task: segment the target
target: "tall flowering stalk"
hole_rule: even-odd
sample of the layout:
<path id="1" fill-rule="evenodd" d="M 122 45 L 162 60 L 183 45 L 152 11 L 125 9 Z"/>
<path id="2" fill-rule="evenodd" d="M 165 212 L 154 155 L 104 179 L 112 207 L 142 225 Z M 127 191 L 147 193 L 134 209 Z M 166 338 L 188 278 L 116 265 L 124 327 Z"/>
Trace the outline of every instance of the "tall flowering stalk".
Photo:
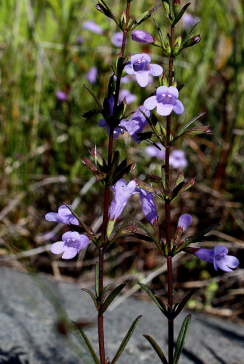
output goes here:
<path id="1" fill-rule="evenodd" d="M 96 9 L 115 22 L 122 33 L 122 46 L 116 62 L 111 64 L 112 72 L 108 86 L 108 93 L 102 104 L 91 90 L 85 85 L 97 104 L 97 109 L 86 112 L 82 115 L 87 120 L 99 114 L 104 118 L 100 120 L 99 127 L 106 127 L 109 139 L 106 159 L 95 149 L 89 152 L 95 160 L 95 165 L 85 156 L 83 162 L 104 186 L 103 220 L 101 233 L 95 234 L 76 214 L 71 207 L 65 204 L 59 208 L 58 213 L 49 213 L 45 216 L 47 220 L 66 224 L 72 230 L 62 235 L 62 240 L 53 244 L 50 250 L 55 254 L 62 254 L 62 259 L 71 259 L 91 241 L 96 245 L 99 261 L 96 265 L 95 294 L 88 290 L 84 289 L 91 297 L 97 310 L 99 349 L 99 359 L 82 329 L 78 327 L 96 364 L 113 364 L 117 361 L 141 317 L 140 315 L 134 320 L 112 361 L 106 360 L 105 350 L 103 318 L 106 310 L 126 284 L 120 285 L 111 291 L 110 286 L 104 287 L 103 280 L 104 251 L 110 247 L 120 235 L 131 234 L 139 239 L 153 242 L 167 260 L 168 300 L 167 304 L 146 285 L 139 283 L 157 305 L 168 321 L 168 360 L 154 338 L 144 334 L 164 364 L 177 364 L 179 360 L 190 323 L 190 314 L 185 319 L 174 348 L 174 321 L 195 291 L 190 292 L 180 303 L 175 304 L 173 298 L 173 283 L 172 271 L 173 257 L 182 251 L 194 254 L 199 258 L 213 264 L 215 269 L 219 268 L 227 272 L 239 264 L 238 259 L 227 255 L 228 251 L 224 246 L 215 247 L 214 251 L 203 249 L 188 247 L 189 244 L 203 241 L 206 234 L 219 225 L 211 226 L 181 241 L 182 235 L 193 221 L 189 214 L 181 214 L 173 239 L 171 235 L 171 204 L 195 183 L 195 177 L 185 182 L 184 170 L 180 173 L 173 184 L 170 174 L 170 164 L 178 168 L 182 163 L 172 163 L 172 147 L 178 139 L 185 135 L 210 134 L 209 126 L 190 127 L 202 114 L 198 114 L 179 128 L 176 134 L 171 133 L 172 113 L 180 115 L 185 111 L 179 93 L 184 85 L 177 86 L 174 70 L 174 60 L 184 49 L 199 43 L 200 35 L 192 36 L 199 23 L 195 24 L 184 38 L 175 35 L 175 27 L 188 8 L 189 4 L 181 8 L 180 0 L 162 0 L 163 7 L 170 26 L 170 31 L 165 40 L 155 18 L 154 20 L 159 36 L 159 40 L 144 31 L 136 28 L 147 19 L 159 6 L 145 12 L 134 19 L 130 18 L 130 7 L 133 0 L 127 0 L 127 6 L 118 19 L 104 0 L 99 0 Z M 154 146 L 158 152 L 151 150 L 149 154 L 165 159 L 165 163 L 161 168 L 161 176 L 150 175 L 150 184 L 135 179 L 127 183 L 124 177 L 135 168 L 135 163 L 127 165 L 127 160 L 120 161 L 120 152 L 114 149 L 114 140 L 126 131 L 137 144 L 146 141 Z M 148 85 L 149 76 L 158 77 L 158 87 L 134 113 L 126 115 L 126 98 L 119 100 L 121 80 L 126 74 L 134 75 L 138 84 L 143 88 Z M 160 65 L 152 64 L 149 54 L 126 54 L 125 48 L 129 31 L 133 41 L 155 46 L 161 49 L 162 56 L 169 58 L 169 69 L 167 77 Z M 135 220 L 129 225 L 131 218 L 135 217 L 137 209 L 117 227 L 117 221 L 131 196 L 136 193 L 140 195 L 142 208 L 146 218 L 151 226 L 149 228 L 140 221 Z M 155 202 L 157 197 L 165 203 L 165 229 L 160 230 Z M 142 132 L 147 122 L 153 131 Z M 184 157 L 183 153 L 178 153 L 178 159 Z M 113 199 L 109 198 L 113 190 Z M 184 160 L 184 167 L 188 163 Z M 90 22 L 86 27 L 91 27 Z"/>

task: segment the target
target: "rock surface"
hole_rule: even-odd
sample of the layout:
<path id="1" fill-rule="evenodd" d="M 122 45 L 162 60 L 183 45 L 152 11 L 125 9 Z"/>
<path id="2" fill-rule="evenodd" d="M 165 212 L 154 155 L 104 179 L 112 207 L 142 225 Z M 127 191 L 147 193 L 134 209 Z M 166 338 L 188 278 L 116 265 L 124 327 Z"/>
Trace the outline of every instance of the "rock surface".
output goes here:
<path id="1" fill-rule="evenodd" d="M 0 280 L 1 284 L 0 293 L 0 363 L 31 364 L 55 364 L 89 364 L 93 363 L 88 354 L 78 357 L 74 346 L 80 348 L 77 337 L 73 337 L 71 341 L 68 336 L 58 334 L 56 329 L 58 320 L 58 316 L 62 316 L 64 307 L 70 319 L 76 321 L 80 319 L 95 319 L 95 310 L 91 298 L 84 292 L 80 290 L 81 284 L 62 282 L 18 272 L 5 267 L 0 267 Z M 132 322 L 139 314 L 143 316 L 124 351 L 118 360 L 118 364 L 137 364 L 142 363 L 152 364 L 161 362 L 158 357 L 142 334 L 148 334 L 156 340 L 166 353 L 167 343 L 167 325 L 164 317 L 153 303 L 128 298 L 113 311 L 105 314 L 105 334 L 109 347 L 106 354 L 112 359 Z M 200 314 L 193 313 L 191 325 L 183 352 L 179 364 L 244 364 L 244 326 L 233 324 L 223 320 L 210 318 Z M 95 325 L 84 330 L 94 345 L 98 350 L 97 329 Z M 183 320 L 188 312 L 184 312 L 175 320 L 175 339 L 176 339 Z"/>

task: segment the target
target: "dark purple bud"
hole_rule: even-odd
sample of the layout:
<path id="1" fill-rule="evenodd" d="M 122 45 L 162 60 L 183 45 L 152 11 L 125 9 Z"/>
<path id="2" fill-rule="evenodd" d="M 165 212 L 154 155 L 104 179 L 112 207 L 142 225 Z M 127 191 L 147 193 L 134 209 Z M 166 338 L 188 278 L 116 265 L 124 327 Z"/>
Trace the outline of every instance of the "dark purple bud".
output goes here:
<path id="1" fill-rule="evenodd" d="M 183 47 L 184 48 L 190 47 L 200 42 L 201 40 L 200 34 L 198 35 L 197 35 L 193 37 L 186 42 Z"/>
<path id="2" fill-rule="evenodd" d="M 78 46 L 79 45 L 81 45 L 82 44 L 84 39 L 83 38 L 82 36 L 78 36 L 77 39 Z"/>

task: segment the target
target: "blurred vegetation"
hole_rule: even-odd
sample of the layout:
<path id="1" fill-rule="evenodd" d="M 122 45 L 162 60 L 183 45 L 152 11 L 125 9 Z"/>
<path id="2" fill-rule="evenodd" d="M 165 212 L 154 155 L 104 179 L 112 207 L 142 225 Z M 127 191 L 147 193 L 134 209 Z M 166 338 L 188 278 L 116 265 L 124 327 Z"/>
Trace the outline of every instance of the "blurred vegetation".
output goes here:
<path id="1" fill-rule="evenodd" d="M 108 82 L 111 72 L 109 62 L 114 60 L 119 51 L 111 42 L 111 37 L 117 29 L 112 21 L 106 18 L 94 8 L 96 1 L 74 0 L 2 0 L 0 4 L 0 143 L 1 203 L 0 221 L 1 227 L 0 239 L 3 255 L 39 248 L 50 242 L 49 235 L 44 236 L 52 228 L 44 219 L 45 212 L 56 211 L 63 201 L 67 203 L 79 202 L 76 211 L 88 223 L 99 223 L 102 203 L 102 187 L 98 182 L 94 183 L 90 172 L 80 162 L 95 144 L 106 156 L 107 134 L 97 126 L 99 118 L 85 122 L 80 113 L 93 109 L 95 105 L 91 96 L 83 86 L 85 82 L 101 100 L 106 96 Z M 195 34 L 201 33 L 202 41 L 197 45 L 182 52 L 175 62 L 175 76 L 178 82 L 186 84 L 179 96 L 185 107 L 185 111 L 178 120 L 181 124 L 200 112 L 207 112 L 198 125 L 210 125 L 214 135 L 199 137 L 187 137 L 176 145 L 176 149 L 184 149 L 189 164 L 185 171 L 186 178 L 197 176 L 195 187 L 185 194 L 181 200 L 174 204 L 172 214 L 173 224 L 177 223 L 180 213 L 187 212 L 193 214 L 193 226 L 190 233 L 211 223 L 219 222 L 222 226 L 216 235 L 219 242 L 231 241 L 227 248 L 243 262 L 242 243 L 244 239 L 243 187 L 244 175 L 244 123 L 244 13 L 242 0 L 213 0 L 209 1 L 193 1 L 188 11 L 202 20 Z M 155 249 L 148 245 L 126 239 L 109 254 L 107 272 L 115 278 L 131 271 L 131 276 L 155 269 L 161 262 Z M 137 168 L 130 178 L 139 177 L 144 178 L 148 172 L 155 172 L 158 167 L 155 160 L 151 161 L 143 151 L 146 143 L 138 147 L 125 135 L 115 142 L 124 157 L 127 153 L 130 160 L 136 160 Z M 80 275 L 75 262 L 53 264 L 57 259 L 44 250 L 30 256 L 27 261 L 40 270 L 65 274 Z M 217 275 L 211 266 L 202 273 L 201 265 L 196 263 L 194 267 L 189 267 L 187 262 L 177 269 L 177 276 L 192 280 L 188 273 L 194 270 L 193 279 L 205 280 Z M 127 53 L 149 52 L 153 62 L 162 64 L 167 75 L 168 60 L 160 56 L 157 48 L 134 43 L 128 38 Z M 137 95 L 137 102 L 128 106 L 128 111 L 134 111 L 157 86 L 155 82 L 143 90 L 134 82 L 122 86 Z M 137 16 L 144 11 L 158 4 L 161 0 L 132 0 L 131 15 Z M 81 27 L 86 20 L 93 20 L 103 28 L 104 34 L 97 35 Z M 153 14 L 165 35 L 167 31 L 166 22 L 160 8 Z M 94 64 L 98 69 L 97 82 L 92 86 L 85 76 Z M 139 27 L 158 37 L 152 18 Z M 113 5 L 114 13 L 119 15 L 125 2 L 117 0 L 107 1 Z M 92 267 L 93 251 L 89 248 L 85 267 Z M 56 94 L 59 90 L 66 93 L 67 101 L 63 102 L 57 99 Z M 206 301 L 208 306 L 216 291 L 209 289 Z M 56 242 L 64 231 L 56 229 L 52 237 Z M 138 201 L 135 196 L 127 212 L 138 206 Z M 177 118 L 173 116 L 173 130 L 177 131 Z M 175 34 L 184 33 L 181 22 Z M 237 280 L 233 284 L 236 289 L 242 284 Z M 123 255 L 122 263 L 118 268 L 118 258 Z M 83 36 L 83 44 L 78 43 L 79 36 Z M 160 215 L 163 227 L 163 209 Z M 159 282 L 155 282 L 156 289 Z"/>

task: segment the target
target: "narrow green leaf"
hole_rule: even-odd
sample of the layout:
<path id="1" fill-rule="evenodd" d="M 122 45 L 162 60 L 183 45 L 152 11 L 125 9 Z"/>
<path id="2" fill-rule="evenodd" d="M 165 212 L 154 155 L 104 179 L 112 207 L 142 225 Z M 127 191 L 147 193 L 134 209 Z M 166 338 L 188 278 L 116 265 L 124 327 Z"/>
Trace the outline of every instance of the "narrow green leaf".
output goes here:
<path id="1" fill-rule="evenodd" d="M 98 261 L 95 265 L 95 286 L 96 296 L 99 297 L 99 265 Z"/>
<path id="2" fill-rule="evenodd" d="M 195 24 L 191 29 L 184 39 L 181 45 L 181 47 L 182 49 L 184 45 L 191 36 L 200 23 L 201 22 L 199 22 Z"/>
<path id="3" fill-rule="evenodd" d="M 135 319 L 126 335 L 121 344 L 119 348 L 112 361 L 111 360 L 111 364 L 114 364 L 118 359 L 122 353 L 129 340 L 133 333 L 135 329 L 137 324 L 141 318 L 143 316 L 141 315 Z"/>
<path id="4" fill-rule="evenodd" d="M 143 335 L 149 342 L 152 346 L 154 350 L 155 350 L 163 364 L 168 364 L 168 362 L 164 354 L 159 346 L 155 341 L 153 338 L 148 335 Z"/>
<path id="5" fill-rule="evenodd" d="M 110 293 L 102 306 L 101 310 L 99 311 L 102 313 L 104 313 L 109 306 L 116 297 L 120 292 L 126 285 L 127 284 L 121 284 L 117 287 Z"/>
<path id="6" fill-rule="evenodd" d="M 153 19 L 158 31 L 160 39 L 162 46 L 164 49 L 164 50 L 166 49 L 162 33 L 160 28 L 156 20 L 154 19 Z"/>
<path id="7" fill-rule="evenodd" d="M 184 171 L 182 171 L 177 177 L 176 182 L 175 180 L 175 185 L 176 187 L 183 182 L 184 182 Z"/>
<path id="8" fill-rule="evenodd" d="M 98 310 L 98 304 L 97 300 L 95 296 L 90 290 L 83 288 L 81 290 L 88 293 L 91 297 L 92 298 L 95 305 Z"/>
<path id="9" fill-rule="evenodd" d="M 149 287 L 142 283 L 138 283 L 141 287 L 141 288 L 145 290 L 145 291 L 156 304 L 159 308 L 164 314 L 167 318 L 168 317 L 168 313 L 165 309 L 163 304 L 159 301 L 157 297 L 154 293 Z"/>
<path id="10" fill-rule="evenodd" d="M 178 23 L 181 18 L 184 14 L 187 9 L 191 3 L 187 3 L 180 11 L 176 17 L 172 25 L 174 25 Z"/>
<path id="11" fill-rule="evenodd" d="M 183 299 L 178 305 L 174 307 L 173 312 L 174 310 L 174 318 L 177 317 L 184 307 L 188 301 L 192 296 L 199 288 L 195 288 L 197 289 L 194 289 L 186 295 Z"/>
<path id="12" fill-rule="evenodd" d="M 100 102 L 96 96 L 90 89 L 89 87 L 84 84 L 83 85 L 89 92 L 93 97 L 97 104 L 99 108 L 99 111 L 102 112 L 103 110 L 102 106 Z"/>
<path id="13" fill-rule="evenodd" d="M 64 202 L 63 202 L 64 204 L 71 212 L 77 219 L 87 233 L 90 234 L 94 235 L 94 232 L 83 222 L 72 208 L 73 207 L 71 207 L 67 204 Z"/>
<path id="14" fill-rule="evenodd" d="M 84 341 L 85 341 L 90 352 L 94 360 L 95 364 L 100 364 L 100 362 L 89 340 L 84 332 L 81 328 L 79 324 L 78 326 L 75 321 L 74 323 L 72 320 L 72 322 L 78 329 L 83 337 Z"/>
<path id="15" fill-rule="evenodd" d="M 180 189 L 179 191 L 177 187 L 176 188 L 173 192 L 173 196 L 172 201 L 174 201 L 178 198 L 191 187 L 193 186 L 195 182 L 195 178 L 192 178 L 185 183 L 183 185 Z"/>
<path id="16" fill-rule="evenodd" d="M 189 126 L 199 118 L 206 113 L 204 112 L 202 113 L 200 113 L 195 116 L 190 120 L 183 125 L 178 132 L 172 141 L 171 144 L 172 145 L 184 134 Z"/>
<path id="17" fill-rule="evenodd" d="M 173 364 L 177 364 L 179 360 L 183 347 L 188 331 L 190 324 L 191 319 L 191 315 L 187 315 L 183 323 L 177 340 L 174 356 L 173 360 Z"/>
<path id="18" fill-rule="evenodd" d="M 107 285 L 109 286 L 106 286 L 103 290 L 101 294 L 101 303 L 103 303 L 104 299 L 109 292 L 108 293 L 109 289 L 110 291 L 111 285 Z"/>
<path id="19" fill-rule="evenodd" d="M 134 220 L 136 223 L 137 224 L 143 229 L 156 245 L 160 252 L 164 252 L 162 250 L 162 248 L 159 243 L 155 237 L 149 230 L 141 221 L 135 220 Z"/>

